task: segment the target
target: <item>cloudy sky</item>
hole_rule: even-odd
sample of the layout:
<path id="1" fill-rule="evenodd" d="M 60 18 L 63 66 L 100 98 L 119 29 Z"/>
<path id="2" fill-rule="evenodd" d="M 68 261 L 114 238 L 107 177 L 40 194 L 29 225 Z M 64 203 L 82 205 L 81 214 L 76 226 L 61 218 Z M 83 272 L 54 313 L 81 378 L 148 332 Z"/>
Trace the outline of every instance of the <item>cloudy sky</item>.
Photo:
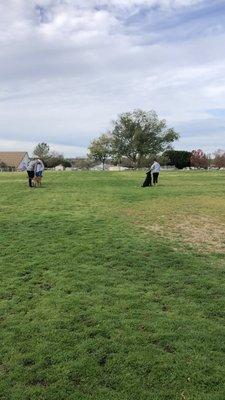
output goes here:
<path id="1" fill-rule="evenodd" d="M 0 0 L 0 150 L 26 150 L 31 151 L 36 143 L 43 141 L 50 143 L 53 149 L 62 152 L 67 156 L 84 155 L 91 139 L 106 131 L 119 113 L 137 108 L 148 110 L 153 109 L 182 135 L 175 148 L 189 149 L 202 148 L 208 153 L 225 146 L 225 0 L 39 0 Z"/>

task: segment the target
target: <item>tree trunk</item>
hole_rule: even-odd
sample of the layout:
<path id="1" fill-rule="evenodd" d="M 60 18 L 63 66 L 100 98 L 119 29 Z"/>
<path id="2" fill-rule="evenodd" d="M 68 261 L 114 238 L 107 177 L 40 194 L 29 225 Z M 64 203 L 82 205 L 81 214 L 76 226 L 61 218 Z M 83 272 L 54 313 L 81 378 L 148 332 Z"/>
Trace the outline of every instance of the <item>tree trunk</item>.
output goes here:
<path id="1" fill-rule="evenodd" d="M 139 155 L 137 161 L 137 168 L 140 168 L 141 166 L 142 159 L 142 155 Z"/>

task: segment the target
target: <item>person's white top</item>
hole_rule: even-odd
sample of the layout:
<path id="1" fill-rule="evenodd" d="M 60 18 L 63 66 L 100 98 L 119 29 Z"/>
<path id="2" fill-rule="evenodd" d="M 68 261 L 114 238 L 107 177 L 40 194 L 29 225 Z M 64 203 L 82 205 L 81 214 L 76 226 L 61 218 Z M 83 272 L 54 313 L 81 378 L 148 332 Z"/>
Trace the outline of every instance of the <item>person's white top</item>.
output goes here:
<path id="1" fill-rule="evenodd" d="M 160 172 L 160 168 L 161 168 L 159 163 L 155 161 L 152 165 L 151 167 L 151 171 L 154 173 L 159 173 Z"/>
<path id="2" fill-rule="evenodd" d="M 37 161 L 36 168 L 36 172 L 44 171 L 44 165 L 42 161 L 38 159 Z"/>

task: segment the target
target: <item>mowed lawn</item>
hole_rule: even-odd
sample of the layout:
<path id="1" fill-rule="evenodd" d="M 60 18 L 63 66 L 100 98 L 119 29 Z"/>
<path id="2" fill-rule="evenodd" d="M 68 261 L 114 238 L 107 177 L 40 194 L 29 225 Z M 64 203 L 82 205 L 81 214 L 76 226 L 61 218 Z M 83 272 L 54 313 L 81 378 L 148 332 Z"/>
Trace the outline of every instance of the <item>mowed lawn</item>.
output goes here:
<path id="1" fill-rule="evenodd" d="M 1 347 L 0 358 L 0 400 L 221 400 L 225 400 L 225 172 L 184 172 L 162 172 L 158 188 L 140 188 L 144 173 L 137 172 L 116 173 L 102 172 L 46 172 L 41 189 L 28 189 L 25 173 L 0 173 L 0 265 L 1 277 L 0 300 Z"/>

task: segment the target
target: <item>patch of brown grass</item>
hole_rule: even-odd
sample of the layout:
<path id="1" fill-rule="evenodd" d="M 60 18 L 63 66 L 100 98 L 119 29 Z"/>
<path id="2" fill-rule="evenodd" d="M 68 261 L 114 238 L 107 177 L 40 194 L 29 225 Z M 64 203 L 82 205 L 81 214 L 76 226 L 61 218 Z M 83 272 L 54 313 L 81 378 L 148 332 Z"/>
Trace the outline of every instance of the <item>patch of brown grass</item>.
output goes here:
<path id="1" fill-rule="evenodd" d="M 137 226 L 145 231 L 150 231 L 156 233 L 156 234 L 174 241 L 180 241 L 192 246 L 200 252 L 214 252 L 225 253 L 225 223 L 217 217 L 207 216 L 199 214 L 174 213 L 165 213 L 156 217 L 146 215 L 146 211 L 136 212 L 133 210 L 127 210 L 126 215 L 133 220 L 133 221 Z M 143 218 L 145 214 L 146 218 Z"/>
<path id="2" fill-rule="evenodd" d="M 174 239 L 181 239 L 185 243 L 193 245 L 201 251 L 203 250 L 212 252 L 218 252 L 225 253 L 225 224 L 223 224 L 219 221 L 203 216 L 197 216 L 189 215 L 184 218 L 174 220 L 173 222 L 169 221 L 164 225 L 157 225 L 153 226 L 153 230 L 160 232 L 160 234 L 172 237 Z"/>

